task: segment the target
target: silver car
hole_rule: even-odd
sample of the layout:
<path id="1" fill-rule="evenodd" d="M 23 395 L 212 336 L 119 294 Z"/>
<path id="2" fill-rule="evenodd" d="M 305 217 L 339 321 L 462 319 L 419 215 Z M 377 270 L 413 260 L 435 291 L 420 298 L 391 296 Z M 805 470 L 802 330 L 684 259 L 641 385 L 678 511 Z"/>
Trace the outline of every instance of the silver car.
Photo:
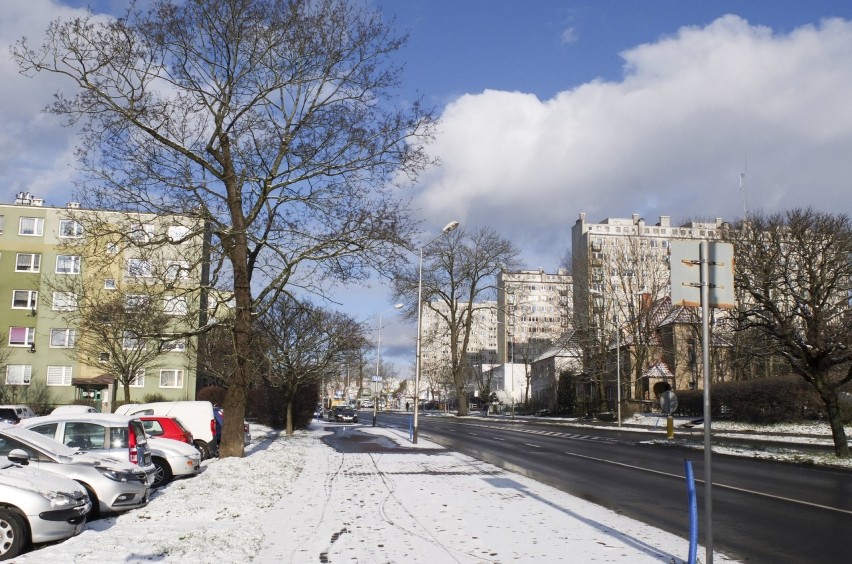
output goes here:
<path id="1" fill-rule="evenodd" d="M 0 560 L 13 558 L 23 552 L 29 545 L 63 540 L 78 534 L 81 530 L 92 505 L 86 492 L 77 482 L 54 474 L 15 464 L 8 460 L 0 459 Z M 25 455 L 24 451 L 13 451 L 13 455 Z"/>
<path id="2" fill-rule="evenodd" d="M 148 441 L 151 451 L 152 462 L 158 471 L 151 487 L 158 487 L 164 485 L 176 477 L 194 476 L 201 471 L 201 454 L 193 445 L 175 440 L 166 438 L 149 436 Z"/>
<path id="3" fill-rule="evenodd" d="M 25 419 L 20 422 L 17 427 L 30 429 L 73 448 L 89 452 L 112 455 L 140 466 L 146 473 L 149 484 L 153 484 L 156 476 L 156 469 L 151 460 L 151 452 L 142 423 L 138 418 L 112 414 L 90 413 L 51 415 Z"/>
<path id="4" fill-rule="evenodd" d="M 56 474 L 75 480 L 85 488 L 93 504 L 89 517 L 121 512 L 147 504 L 150 489 L 145 472 L 138 466 L 112 456 L 86 452 L 68 447 L 52 439 L 29 430 L 10 426 L 0 427 L 0 457 L 7 457 L 14 462 Z M 25 457 L 15 457 L 10 454 L 16 448 L 26 453 Z"/>

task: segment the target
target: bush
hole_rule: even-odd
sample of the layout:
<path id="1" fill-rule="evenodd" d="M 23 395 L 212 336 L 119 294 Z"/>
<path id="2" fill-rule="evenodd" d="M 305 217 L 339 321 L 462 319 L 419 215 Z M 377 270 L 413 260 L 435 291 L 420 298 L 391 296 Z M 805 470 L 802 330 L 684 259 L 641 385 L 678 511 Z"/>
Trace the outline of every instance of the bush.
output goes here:
<path id="1" fill-rule="evenodd" d="M 198 390 L 196 394 L 196 399 L 199 401 L 210 401 L 215 406 L 221 406 L 224 400 L 227 391 L 226 388 L 219 386 L 205 386 Z"/>
<path id="2" fill-rule="evenodd" d="M 163 402 L 168 401 L 166 397 L 161 394 L 157 393 L 151 394 L 144 394 L 142 403 L 146 403 Z"/>

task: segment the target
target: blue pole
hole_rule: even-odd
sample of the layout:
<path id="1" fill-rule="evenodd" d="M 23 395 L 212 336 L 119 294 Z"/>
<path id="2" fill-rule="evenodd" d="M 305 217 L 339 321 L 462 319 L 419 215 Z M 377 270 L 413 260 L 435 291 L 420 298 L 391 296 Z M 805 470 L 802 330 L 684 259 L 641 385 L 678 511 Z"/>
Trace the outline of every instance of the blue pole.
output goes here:
<path id="1" fill-rule="evenodd" d="M 692 462 L 688 460 L 684 460 L 688 498 L 690 531 L 689 538 L 689 551 L 688 564 L 696 564 L 698 528 L 698 520 L 696 494 L 694 476 L 692 466 Z"/>

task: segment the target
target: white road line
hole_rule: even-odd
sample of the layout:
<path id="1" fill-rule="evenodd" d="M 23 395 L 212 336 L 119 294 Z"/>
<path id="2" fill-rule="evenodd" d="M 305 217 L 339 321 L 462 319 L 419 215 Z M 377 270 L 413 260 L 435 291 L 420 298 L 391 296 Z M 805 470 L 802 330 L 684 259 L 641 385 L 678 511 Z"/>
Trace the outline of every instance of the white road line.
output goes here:
<path id="1" fill-rule="evenodd" d="M 525 446 L 528 446 L 536 448 L 541 448 L 541 446 L 533 444 L 528 443 L 524 443 Z"/>
<path id="2" fill-rule="evenodd" d="M 852 515 L 852 510 L 848 510 L 785 497 L 714 482 L 713 487 L 717 487 L 734 491 L 742 492 L 764 497 L 831 511 Z M 681 480 L 685 480 L 685 476 L 651 469 L 619 462 L 579 454 L 570 452 L 563 452 L 567 455 L 623 467 L 655 474 L 676 478 Z M 695 482 L 703 484 L 704 480 L 695 479 Z"/>

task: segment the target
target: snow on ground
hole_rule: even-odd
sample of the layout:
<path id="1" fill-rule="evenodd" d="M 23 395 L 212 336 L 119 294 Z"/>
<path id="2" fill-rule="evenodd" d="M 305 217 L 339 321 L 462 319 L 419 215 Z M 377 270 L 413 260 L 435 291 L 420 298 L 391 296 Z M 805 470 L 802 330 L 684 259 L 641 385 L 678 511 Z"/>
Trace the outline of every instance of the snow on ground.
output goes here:
<path id="1" fill-rule="evenodd" d="M 378 562 L 480 563 L 499 562 L 684 562 L 688 554 L 688 541 L 620 515 L 550 487 L 425 441 L 413 446 L 401 432 L 380 427 L 339 427 L 335 434 L 317 424 L 290 437 L 252 424 L 253 441 L 244 458 L 204 461 L 204 471 L 197 477 L 175 481 L 154 493 L 148 506 L 122 515 L 93 522 L 78 536 L 16 558 L 15 563 L 159 562 L 227 563 Z M 723 554 L 714 555 L 718 562 L 730 562 Z"/>

